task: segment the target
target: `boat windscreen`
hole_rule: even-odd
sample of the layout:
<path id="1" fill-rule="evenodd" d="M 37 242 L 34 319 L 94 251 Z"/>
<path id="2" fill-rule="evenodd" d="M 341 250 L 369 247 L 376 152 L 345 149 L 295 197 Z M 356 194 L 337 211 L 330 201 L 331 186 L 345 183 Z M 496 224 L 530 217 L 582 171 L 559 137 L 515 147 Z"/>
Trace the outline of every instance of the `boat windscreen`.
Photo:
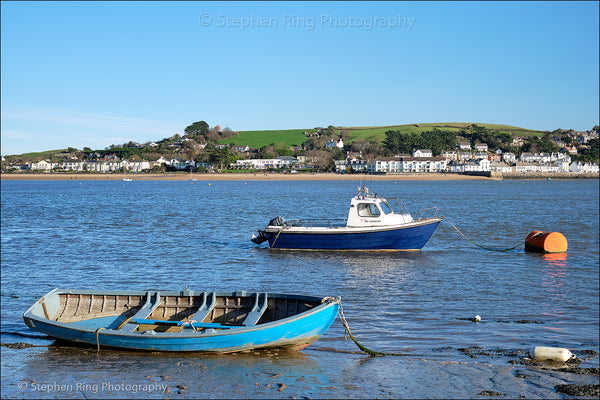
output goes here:
<path id="1" fill-rule="evenodd" d="M 358 212 L 359 216 L 366 217 L 376 217 L 380 215 L 380 211 L 374 203 L 359 203 L 358 206 Z"/>
<path id="2" fill-rule="evenodd" d="M 386 215 L 392 213 L 393 211 L 390 205 L 389 205 L 387 201 L 382 201 L 380 204 L 382 210 Z"/>

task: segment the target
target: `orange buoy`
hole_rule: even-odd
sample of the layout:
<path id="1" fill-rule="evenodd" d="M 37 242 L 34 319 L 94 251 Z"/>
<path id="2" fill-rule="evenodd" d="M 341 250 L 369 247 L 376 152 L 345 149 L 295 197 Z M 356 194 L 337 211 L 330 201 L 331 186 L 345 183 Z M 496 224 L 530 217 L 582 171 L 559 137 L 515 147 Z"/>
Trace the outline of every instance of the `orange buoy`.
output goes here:
<path id="1" fill-rule="evenodd" d="M 567 251 L 568 244 L 565 236 L 558 232 L 532 231 L 527 237 L 525 241 L 525 250 L 533 252 L 561 253 Z"/>

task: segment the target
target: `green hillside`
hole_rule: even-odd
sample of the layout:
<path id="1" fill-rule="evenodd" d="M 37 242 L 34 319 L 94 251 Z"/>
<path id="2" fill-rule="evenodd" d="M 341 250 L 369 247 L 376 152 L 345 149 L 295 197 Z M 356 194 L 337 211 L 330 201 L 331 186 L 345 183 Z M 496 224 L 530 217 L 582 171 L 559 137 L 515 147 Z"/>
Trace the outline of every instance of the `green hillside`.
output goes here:
<path id="1" fill-rule="evenodd" d="M 411 124 L 387 126 L 365 127 L 337 127 L 335 132 L 339 134 L 344 129 L 350 132 L 350 138 L 344 141 L 349 144 L 356 141 L 375 141 L 382 142 L 385 138 L 385 132 L 389 130 L 398 130 L 404 133 L 412 132 L 417 133 L 431 130 L 435 128 L 442 130 L 455 131 L 457 132 L 465 128 L 474 123 L 452 123 L 443 122 L 439 123 L 433 123 Z M 284 143 L 288 147 L 302 144 L 308 138 L 302 133 L 305 131 L 314 131 L 314 129 L 291 129 L 284 130 L 245 131 L 236 136 L 220 141 L 221 144 L 235 143 L 235 145 L 246 145 L 252 148 L 258 148 L 272 144 Z M 544 132 L 508 125 L 479 123 L 475 123 L 476 125 L 495 130 L 512 134 L 517 134 L 523 137 L 542 134 Z"/>
<path id="2" fill-rule="evenodd" d="M 250 131 L 241 132 L 237 135 L 219 142 L 219 143 L 224 144 L 246 145 L 252 148 L 260 148 L 272 144 L 284 143 L 288 147 L 300 145 L 308 138 L 302 133 L 308 129 L 290 129 L 288 130 L 272 130 Z"/>

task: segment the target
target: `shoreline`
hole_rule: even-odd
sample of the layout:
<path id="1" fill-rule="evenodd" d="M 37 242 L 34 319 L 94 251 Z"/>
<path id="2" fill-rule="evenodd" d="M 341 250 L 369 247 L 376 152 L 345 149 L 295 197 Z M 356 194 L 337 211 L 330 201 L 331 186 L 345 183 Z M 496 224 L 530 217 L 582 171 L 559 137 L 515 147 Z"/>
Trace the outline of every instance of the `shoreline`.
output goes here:
<path id="1" fill-rule="evenodd" d="M 40 180 L 44 181 L 59 180 L 118 181 L 116 180 L 130 179 L 134 181 L 186 181 L 190 180 L 203 181 L 323 181 L 329 180 L 334 181 L 480 181 L 490 180 L 494 181 L 509 180 L 548 180 L 599 179 L 598 174 L 552 173 L 540 173 L 524 174 L 520 173 L 481 175 L 469 175 L 454 173 L 407 173 L 376 175 L 326 173 L 311 173 L 289 174 L 266 172 L 260 173 L 144 173 L 113 173 L 109 174 L 91 173 L 4 173 L 0 174 L 0 181 L 29 180 Z"/>
<path id="2" fill-rule="evenodd" d="M 422 173 L 387 175 L 370 175 L 326 173 L 304 174 L 260 173 L 242 173 L 238 174 L 230 173 L 219 174 L 215 173 L 169 173 L 163 174 L 143 173 L 139 174 L 125 173 L 106 174 L 56 173 L 11 173 L 9 174 L 0 174 L 0 180 L 43 180 L 47 181 L 54 180 L 117 180 L 130 179 L 134 181 L 150 181 L 154 180 L 165 181 L 185 181 L 189 180 L 206 181 L 245 181 L 250 180 L 261 181 L 324 181 L 328 180 L 335 181 L 403 181 L 422 180 L 426 181 L 479 180 L 500 180 L 494 177 L 468 175 L 431 173 Z"/>

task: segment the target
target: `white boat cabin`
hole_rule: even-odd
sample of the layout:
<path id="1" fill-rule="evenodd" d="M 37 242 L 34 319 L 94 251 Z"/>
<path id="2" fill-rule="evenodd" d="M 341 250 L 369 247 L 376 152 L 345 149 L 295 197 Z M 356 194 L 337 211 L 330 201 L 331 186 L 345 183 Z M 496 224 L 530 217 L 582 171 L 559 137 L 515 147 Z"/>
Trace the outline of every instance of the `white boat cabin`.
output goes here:
<path id="1" fill-rule="evenodd" d="M 368 195 L 369 189 L 363 185 L 362 191 L 359 187 L 359 193 L 356 197 L 352 198 L 347 221 L 347 227 L 358 227 L 381 226 L 400 225 L 414 222 L 413 218 L 410 214 L 406 213 L 401 214 L 395 213 L 389 204 L 386 199 L 377 197 L 377 195 Z"/>

